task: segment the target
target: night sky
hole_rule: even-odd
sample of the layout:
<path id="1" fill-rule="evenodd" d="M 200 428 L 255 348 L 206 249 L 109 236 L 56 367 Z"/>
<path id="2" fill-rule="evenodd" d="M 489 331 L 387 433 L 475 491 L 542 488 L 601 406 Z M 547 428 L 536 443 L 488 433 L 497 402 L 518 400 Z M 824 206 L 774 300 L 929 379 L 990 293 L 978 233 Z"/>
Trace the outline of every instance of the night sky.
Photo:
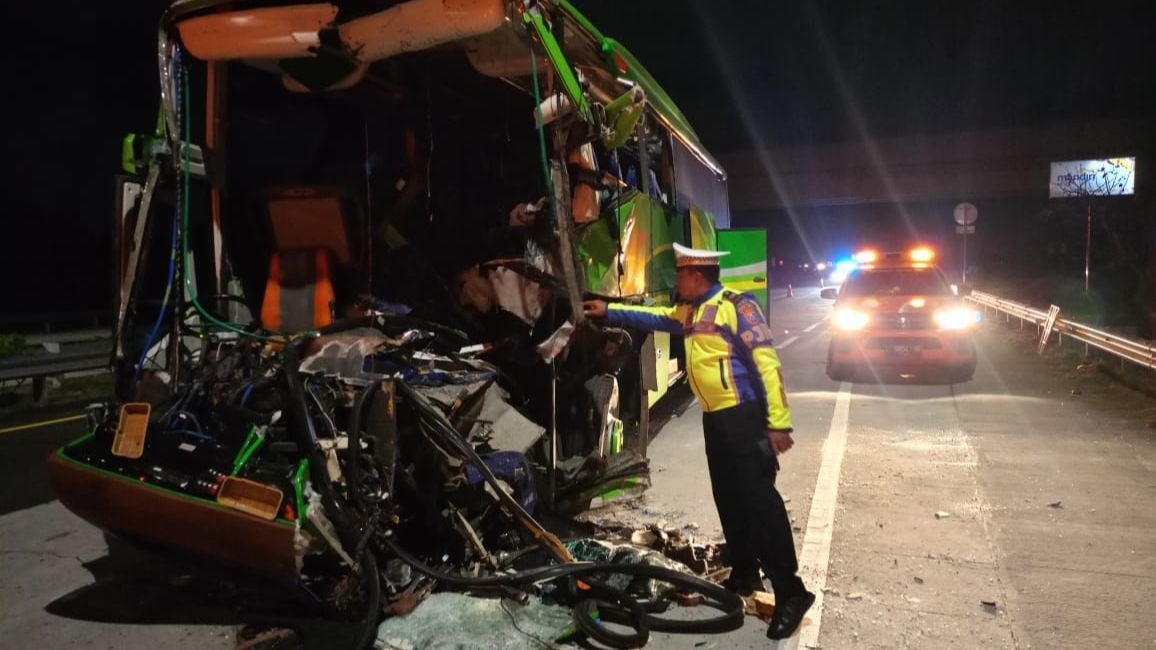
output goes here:
<path id="1" fill-rule="evenodd" d="M 804 145 L 858 138 L 861 129 L 872 136 L 905 135 L 1156 115 L 1156 22 L 1148 18 L 1147 2 L 1076 3 L 1072 2 L 941 2 L 888 0 L 883 2 L 736 2 L 640 0 L 588 0 L 577 3 L 594 23 L 629 47 L 673 96 L 712 149 L 750 148 L 753 141 L 769 145 Z"/>
<path id="2" fill-rule="evenodd" d="M 676 100 L 711 150 L 807 145 L 870 136 L 892 136 L 1156 115 L 1156 23 L 1148 19 L 1147 2 L 1074 3 L 1052 2 L 746 2 L 667 0 L 574 0 L 601 30 L 626 44 Z M 140 3 L 100 11 L 91 3 L 77 3 L 74 11 L 59 3 L 25 3 L 8 11 L 26 47 L 10 53 L 5 77 L 7 103 L 13 114 L 8 124 L 8 227 L 0 257 L 5 280 L 5 320 L 19 314 L 108 309 L 111 303 L 109 268 L 114 176 L 123 134 L 151 130 L 157 105 L 156 26 L 163 3 Z"/>

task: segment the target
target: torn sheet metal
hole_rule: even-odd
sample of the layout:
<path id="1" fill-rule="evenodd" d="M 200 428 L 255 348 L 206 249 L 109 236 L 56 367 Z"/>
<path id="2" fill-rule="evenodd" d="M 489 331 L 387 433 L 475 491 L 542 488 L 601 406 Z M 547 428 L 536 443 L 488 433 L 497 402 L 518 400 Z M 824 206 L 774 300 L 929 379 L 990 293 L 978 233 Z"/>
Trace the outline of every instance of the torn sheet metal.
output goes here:
<path id="1" fill-rule="evenodd" d="M 621 263 L 618 247 L 618 242 L 606 219 L 580 226 L 576 233 L 579 250 L 579 259 L 584 268 L 584 276 L 586 281 L 585 290 L 598 295 L 618 297 L 622 295 L 619 286 Z"/>
<path id="2" fill-rule="evenodd" d="M 597 449 L 599 455 L 605 457 L 612 447 L 611 442 L 614 436 L 615 429 L 621 427 L 621 420 L 617 420 L 619 399 L 619 389 L 617 379 L 614 375 L 604 374 L 595 376 L 586 381 L 584 386 L 591 396 L 594 407 L 599 416 L 600 424 Z"/>
<path id="3" fill-rule="evenodd" d="M 356 563 L 347 552 L 339 540 L 337 531 L 331 520 L 329 519 L 321 502 L 321 496 L 309 489 L 308 496 L 310 506 L 307 510 L 306 517 L 315 529 L 345 563 L 351 567 L 357 567 Z"/>
<path id="4" fill-rule="evenodd" d="M 569 164 L 574 167 L 573 184 L 573 191 L 571 205 L 571 211 L 575 224 L 591 223 L 598 220 L 601 210 L 601 198 L 599 192 L 600 187 L 582 180 L 585 176 L 598 178 L 598 166 L 594 148 L 591 144 L 587 143 L 570 151 L 567 158 Z"/>
<path id="5" fill-rule="evenodd" d="M 675 235 L 682 230 L 673 225 L 676 215 L 665 205 L 638 192 L 633 192 L 625 197 L 614 209 L 617 217 L 617 233 L 605 219 L 582 226 L 577 235 L 580 262 L 583 267 L 587 291 L 610 297 L 623 297 L 662 293 L 674 289 L 676 272 L 672 245 Z"/>
<path id="6" fill-rule="evenodd" d="M 484 396 L 481 409 L 474 418 L 473 426 L 469 430 L 469 440 L 488 440 L 489 446 L 496 450 L 516 451 L 525 454 L 544 435 L 546 430 L 521 414 L 507 402 L 508 395 L 498 385 L 491 385 Z"/>
<path id="7" fill-rule="evenodd" d="M 567 321 L 562 325 L 544 341 L 537 346 L 537 352 L 545 362 L 549 363 L 559 356 L 565 349 L 569 343 L 574 330 L 574 325 L 569 321 Z"/>
<path id="8" fill-rule="evenodd" d="M 505 266 L 498 266 L 489 272 L 488 277 L 492 286 L 497 304 L 503 309 L 510 312 L 529 325 L 533 325 L 541 314 L 543 309 L 542 286 L 519 273 Z"/>
<path id="9" fill-rule="evenodd" d="M 415 387 L 422 395 L 445 410 L 450 411 L 454 409 L 456 405 L 470 399 L 476 394 L 492 383 L 488 379 L 463 384 L 449 383 L 438 386 L 425 386 Z"/>
<path id="10" fill-rule="evenodd" d="M 315 352 L 303 360 L 299 372 L 330 377 L 339 377 L 353 384 L 363 386 L 385 378 L 384 374 L 365 370 L 366 359 L 391 340 L 376 329 L 364 328 L 354 330 L 335 336 L 320 337 L 313 345 Z"/>

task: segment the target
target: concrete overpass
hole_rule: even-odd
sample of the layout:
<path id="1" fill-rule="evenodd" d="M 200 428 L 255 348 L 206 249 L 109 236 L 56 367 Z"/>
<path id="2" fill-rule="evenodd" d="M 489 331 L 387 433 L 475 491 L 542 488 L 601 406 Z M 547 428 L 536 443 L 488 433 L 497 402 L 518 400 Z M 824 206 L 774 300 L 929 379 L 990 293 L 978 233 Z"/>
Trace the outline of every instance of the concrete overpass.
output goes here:
<path id="1" fill-rule="evenodd" d="M 1029 198 L 1046 199 L 1050 162 L 1143 154 L 1138 150 L 1148 148 L 1156 130 L 1156 119 L 1117 122 L 1087 123 L 1027 129 L 1013 129 L 875 139 L 791 149 L 738 151 L 720 156 L 728 172 L 732 212 L 748 212 L 796 207 L 854 205 L 884 203 Z M 1138 174 L 1148 175 L 1141 163 Z M 1146 177 L 1137 178 L 1138 190 Z"/>
<path id="2" fill-rule="evenodd" d="M 860 245 L 903 246 L 912 241 L 928 242 L 939 248 L 941 266 L 958 276 L 967 261 L 969 279 L 987 278 L 1007 286 L 1032 287 L 1023 299 L 1072 301 L 1069 295 L 1083 295 L 1088 199 L 1048 199 L 1050 162 L 1124 156 L 1137 156 L 1136 195 L 1094 199 L 1091 256 L 1092 291 L 1103 301 L 1106 321 L 1128 324 L 1147 322 L 1146 329 L 1156 333 L 1156 176 L 1152 172 L 1156 141 L 1156 118 L 1132 120 L 875 139 L 788 149 L 739 151 L 719 155 L 728 172 L 733 227 L 767 227 L 770 256 L 813 262 L 845 256 Z M 955 232 L 952 210 L 960 201 L 974 202 L 981 214 L 975 235 L 965 240 Z"/>

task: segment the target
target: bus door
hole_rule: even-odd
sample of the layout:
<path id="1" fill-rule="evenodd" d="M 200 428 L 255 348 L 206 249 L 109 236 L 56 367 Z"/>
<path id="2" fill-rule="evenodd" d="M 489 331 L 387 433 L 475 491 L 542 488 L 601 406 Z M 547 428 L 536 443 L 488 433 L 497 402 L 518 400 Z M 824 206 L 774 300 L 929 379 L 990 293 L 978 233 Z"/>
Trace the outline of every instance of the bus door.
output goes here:
<path id="1" fill-rule="evenodd" d="M 755 294 L 766 315 L 769 306 L 767 250 L 767 237 L 765 229 L 729 229 L 717 231 L 718 251 L 729 251 L 729 255 L 723 256 L 720 261 L 720 276 L 724 285 L 733 290 Z"/>

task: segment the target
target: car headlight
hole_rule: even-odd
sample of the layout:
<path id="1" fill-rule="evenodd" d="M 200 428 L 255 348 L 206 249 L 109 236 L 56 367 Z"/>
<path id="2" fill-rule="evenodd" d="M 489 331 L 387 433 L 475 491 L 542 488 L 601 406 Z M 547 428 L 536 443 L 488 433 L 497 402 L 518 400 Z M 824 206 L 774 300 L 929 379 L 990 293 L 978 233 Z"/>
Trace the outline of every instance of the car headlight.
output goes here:
<path id="1" fill-rule="evenodd" d="M 947 330 L 962 330 L 970 327 L 976 322 L 978 314 L 972 310 L 962 307 L 959 307 L 950 309 L 937 311 L 934 315 L 934 322 L 941 328 Z"/>
<path id="2" fill-rule="evenodd" d="M 851 309 L 840 309 L 835 312 L 834 317 L 835 326 L 839 329 L 844 330 L 857 330 L 862 329 L 869 323 L 869 315 L 862 311 Z"/>

